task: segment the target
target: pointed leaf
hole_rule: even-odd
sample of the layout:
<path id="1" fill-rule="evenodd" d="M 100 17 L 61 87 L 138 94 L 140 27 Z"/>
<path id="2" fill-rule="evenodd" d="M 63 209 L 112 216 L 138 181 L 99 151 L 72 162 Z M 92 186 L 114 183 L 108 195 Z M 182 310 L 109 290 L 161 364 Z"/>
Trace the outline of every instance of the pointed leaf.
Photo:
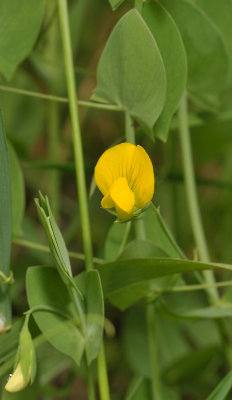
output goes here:
<path id="1" fill-rule="evenodd" d="M 162 0 L 162 3 L 174 19 L 178 27 L 182 37 L 187 55 L 188 67 L 188 91 L 192 98 L 199 102 L 202 106 L 210 108 L 214 110 L 219 107 L 219 97 L 227 85 L 228 80 L 229 64 L 228 55 L 221 35 L 216 26 L 200 8 L 188 1 L 184 0 Z"/>
<path id="2" fill-rule="evenodd" d="M 215 269 L 232 271 L 232 266 L 222 264 L 204 263 L 188 260 L 165 258 L 144 258 L 140 259 L 134 259 L 118 260 L 114 262 L 102 264 L 97 267 L 100 274 L 103 290 L 105 297 L 109 297 L 114 296 L 114 303 L 115 305 L 115 300 L 118 296 L 119 302 L 123 289 L 128 290 L 129 287 L 135 287 L 140 283 L 147 282 L 147 281 L 165 276 L 181 273 L 206 270 L 207 269 Z"/>
<path id="3" fill-rule="evenodd" d="M 232 371 L 230 371 L 218 385 L 212 393 L 206 400 L 222 400 L 226 399 L 227 394 L 228 394 L 232 387 Z"/>
<path id="4" fill-rule="evenodd" d="M 136 119 L 150 131 L 161 112 L 164 104 L 166 92 L 166 77 L 163 62 L 157 45 L 149 29 L 140 14 L 135 10 L 131 10 L 120 19 L 111 34 L 101 56 L 98 67 L 97 74 L 98 85 L 95 91 L 95 98 L 101 99 L 118 105 L 124 108 Z"/>
<path id="5" fill-rule="evenodd" d="M 142 14 L 158 45 L 164 64 L 166 73 L 167 85 L 167 89 L 165 102 L 163 110 L 154 127 L 154 135 L 164 141 L 167 141 L 169 127 L 172 116 L 176 110 L 186 86 L 187 74 L 187 64 L 186 55 L 182 39 L 174 20 L 171 16 L 159 3 L 151 1 L 144 4 Z"/>

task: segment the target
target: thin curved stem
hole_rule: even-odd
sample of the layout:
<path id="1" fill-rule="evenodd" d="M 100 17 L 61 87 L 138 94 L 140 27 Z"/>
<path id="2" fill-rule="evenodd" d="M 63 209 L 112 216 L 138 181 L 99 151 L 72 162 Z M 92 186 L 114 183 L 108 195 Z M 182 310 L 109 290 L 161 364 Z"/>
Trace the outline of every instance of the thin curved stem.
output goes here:
<path id="1" fill-rule="evenodd" d="M 0 90 L 17 94 L 33 97 L 50 101 L 58 102 L 63 103 L 68 103 L 68 98 L 66 97 L 57 96 L 38 92 L 21 89 L 3 85 L 0 85 Z M 76 99 L 76 103 L 80 106 L 91 108 L 100 109 L 111 111 L 124 112 L 123 108 L 117 105 L 112 104 L 102 103 L 91 101 L 84 101 Z"/>

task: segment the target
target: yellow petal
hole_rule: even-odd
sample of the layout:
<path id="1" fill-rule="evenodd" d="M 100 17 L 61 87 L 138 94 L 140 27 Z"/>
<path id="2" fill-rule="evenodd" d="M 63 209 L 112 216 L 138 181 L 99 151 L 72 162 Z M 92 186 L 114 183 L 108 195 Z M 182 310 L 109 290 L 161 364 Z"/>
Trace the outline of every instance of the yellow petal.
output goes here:
<path id="1" fill-rule="evenodd" d="M 114 207 L 114 203 L 111 197 L 110 192 L 109 192 L 102 198 L 101 202 L 101 206 L 104 208 L 109 209 L 107 208 L 112 208 Z"/>
<path id="2" fill-rule="evenodd" d="M 134 154 L 130 172 L 130 175 L 128 179 L 128 183 L 131 189 L 135 195 L 135 204 L 137 208 L 142 208 L 151 201 L 154 194 L 154 186 L 155 182 L 154 171 L 152 163 L 146 151 L 142 147 L 138 145 Z"/>
<path id="3" fill-rule="evenodd" d="M 111 187 L 116 180 L 120 177 L 124 177 L 128 179 L 136 146 L 130 143 L 122 143 L 105 151 L 99 159 L 95 168 L 95 180 L 98 187 L 104 196 L 108 193 Z"/>
<path id="4" fill-rule="evenodd" d="M 120 219 L 126 219 L 131 217 L 133 213 L 135 202 L 135 198 L 134 194 L 129 187 L 126 178 L 122 177 L 116 180 L 112 186 L 110 190 L 110 195 Z"/>
<path id="5" fill-rule="evenodd" d="M 28 379 L 24 379 L 23 372 L 22 374 L 21 364 L 19 363 L 16 368 L 13 374 L 10 378 L 5 386 L 5 389 L 9 392 L 17 392 L 25 388 L 29 382 L 30 378 L 30 374 L 28 374 Z"/>

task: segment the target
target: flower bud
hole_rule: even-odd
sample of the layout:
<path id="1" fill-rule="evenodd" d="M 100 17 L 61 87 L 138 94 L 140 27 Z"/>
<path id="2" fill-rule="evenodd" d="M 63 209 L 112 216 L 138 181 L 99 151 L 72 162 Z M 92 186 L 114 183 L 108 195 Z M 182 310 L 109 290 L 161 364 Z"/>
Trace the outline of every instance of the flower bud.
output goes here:
<path id="1" fill-rule="evenodd" d="M 9 392 L 17 392 L 23 389 L 27 386 L 29 382 L 32 383 L 34 379 L 36 370 L 36 363 L 35 352 L 30 332 L 26 324 L 25 324 L 20 334 L 19 346 L 18 351 L 16 357 L 16 367 L 13 373 L 10 377 L 6 385 L 5 384 L 5 389 Z"/>

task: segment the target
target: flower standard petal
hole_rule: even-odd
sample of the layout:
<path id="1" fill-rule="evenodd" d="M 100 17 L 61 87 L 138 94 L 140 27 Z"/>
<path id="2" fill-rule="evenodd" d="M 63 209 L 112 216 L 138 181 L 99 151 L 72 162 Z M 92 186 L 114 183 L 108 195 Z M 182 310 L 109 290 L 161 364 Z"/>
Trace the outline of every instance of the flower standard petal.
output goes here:
<path id="1" fill-rule="evenodd" d="M 120 177 L 127 177 L 132 163 L 134 153 L 136 149 L 136 146 L 130 143 L 122 143 L 105 151 L 99 159 L 96 165 L 95 170 L 95 180 L 98 187 L 104 196 L 109 192 L 110 188 L 115 181 Z"/>

